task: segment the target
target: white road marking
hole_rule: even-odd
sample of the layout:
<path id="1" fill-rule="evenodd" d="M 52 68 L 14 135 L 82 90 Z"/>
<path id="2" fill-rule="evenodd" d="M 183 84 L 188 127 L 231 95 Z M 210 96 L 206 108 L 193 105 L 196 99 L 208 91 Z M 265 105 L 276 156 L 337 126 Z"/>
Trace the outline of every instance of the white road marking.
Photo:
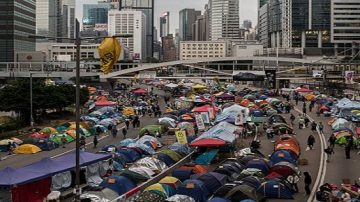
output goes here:
<path id="1" fill-rule="evenodd" d="M 320 164 L 316 180 L 311 191 L 311 193 L 307 201 L 308 202 L 313 202 L 317 201 L 315 197 L 317 195 L 315 195 L 319 187 L 324 184 L 325 177 L 327 168 L 327 166 L 324 149 L 327 147 L 326 139 L 325 138 L 324 134 L 320 133 L 319 129 L 317 127 L 317 133 L 319 137 L 320 141 L 321 148 L 320 149 Z M 306 114 L 310 121 L 312 122 L 315 120 Z M 298 112 L 302 114 L 302 113 L 298 108 L 294 107 L 294 109 Z"/>

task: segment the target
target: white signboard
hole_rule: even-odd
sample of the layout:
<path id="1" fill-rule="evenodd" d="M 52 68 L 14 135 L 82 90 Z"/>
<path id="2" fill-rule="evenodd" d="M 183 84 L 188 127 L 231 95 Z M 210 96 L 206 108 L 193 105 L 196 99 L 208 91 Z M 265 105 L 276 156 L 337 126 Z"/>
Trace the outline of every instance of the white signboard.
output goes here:
<path id="1" fill-rule="evenodd" d="M 209 114 L 208 112 L 201 112 L 202 120 L 203 118 L 204 123 L 209 124 L 210 123 Z"/>
<path id="2" fill-rule="evenodd" d="M 200 114 L 197 114 L 195 115 L 196 123 L 199 131 L 200 130 L 202 131 L 205 130 L 205 125 L 201 115 Z"/>

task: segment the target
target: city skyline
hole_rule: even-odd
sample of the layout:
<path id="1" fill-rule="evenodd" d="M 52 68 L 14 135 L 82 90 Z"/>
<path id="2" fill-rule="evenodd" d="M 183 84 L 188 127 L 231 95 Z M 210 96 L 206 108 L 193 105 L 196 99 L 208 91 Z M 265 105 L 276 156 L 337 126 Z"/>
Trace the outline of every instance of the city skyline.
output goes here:
<path id="1" fill-rule="evenodd" d="M 193 8 L 199 10 L 203 13 L 205 4 L 207 4 L 209 0 L 199 0 L 195 1 L 191 0 L 184 0 L 180 1 L 176 0 L 155 0 L 155 26 L 159 31 L 159 20 L 162 13 L 168 11 L 170 12 L 170 33 L 175 35 L 175 29 L 179 28 L 179 11 L 185 8 Z M 257 23 L 257 1 L 251 0 L 240 0 L 240 22 L 246 19 L 250 19 L 254 27 Z M 99 0 L 77 0 L 76 3 L 76 16 L 81 22 L 83 15 L 83 4 L 96 4 Z M 161 2 L 161 4 L 158 3 Z"/>

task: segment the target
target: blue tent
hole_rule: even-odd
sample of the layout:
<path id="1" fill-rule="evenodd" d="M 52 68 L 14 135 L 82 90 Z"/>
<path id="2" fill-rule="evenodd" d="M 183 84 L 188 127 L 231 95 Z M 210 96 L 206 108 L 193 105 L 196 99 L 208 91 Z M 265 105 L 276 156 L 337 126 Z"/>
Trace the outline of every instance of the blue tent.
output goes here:
<path id="1" fill-rule="evenodd" d="M 227 176 L 219 173 L 213 172 L 207 172 L 209 173 L 204 173 L 192 175 L 190 179 L 194 179 L 202 181 L 207 189 L 208 190 L 211 192 L 215 192 L 216 190 L 222 186 L 227 182 L 228 178 Z"/>
<path id="2" fill-rule="evenodd" d="M 265 182 L 257 189 L 258 192 L 263 193 L 266 198 L 289 199 L 293 199 L 293 194 L 290 188 L 289 188 L 285 185 L 279 181 L 274 180 L 270 180 Z"/>
<path id="3" fill-rule="evenodd" d="M 119 146 L 121 147 L 125 147 L 131 143 L 136 143 L 136 140 L 134 139 L 128 138 L 126 139 L 125 139 L 121 141 L 120 140 Z"/>
<path id="4" fill-rule="evenodd" d="M 246 167 L 247 168 L 253 168 L 258 169 L 262 171 L 264 175 L 268 175 L 267 174 L 270 168 L 267 162 L 263 159 L 254 159 L 247 162 Z"/>
<path id="5" fill-rule="evenodd" d="M 190 177 L 193 173 L 192 170 L 178 169 L 177 169 L 172 172 L 172 176 L 180 180 L 180 181 L 184 181 L 190 179 Z"/>
<path id="6" fill-rule="evenodd" d="M 58 147 L 58 145 L 52 141 L 49 141 L 45 139 L 43 140 L 37 141 L 37 142 L 33 144 L 37 146 L 43 151 L 49 151 L 54 149 Z"/>
<path id="7" fill-rule="evenodd" d="M 273 153 L 270 158 L 270 161 L 271 165 L 276 165 L 274 164 L 278 163 L 282 161 L 284 161 L 294 164 L 292 165 L 297 165 L 296 163 L 296 159 L 289 151 L 285 150 L 280 150 L 273 152 Z"/>
<path id="8" fill-rule="evenodd" d="M 216 197 L 213 198 L 207 201 L 210 202 L 232 202 L 230 200 L 222 198 Z"/>
<path id="9" fill-rule="evenodd" d="M 123 148 L 121 149 L 119 149 L 116 153 L 122 154 L 126 156 L 129 161 L 130 162 L 126 162 L 126 163 L 130 163 L 134 162 L 142 157 L 141 156 L 138 152 L 135 151 L 135 150 Z"/>
<path id="10" fill-rule="evenodd" d="M 186 155 L 190 153 L 191 152 L 189 147 L 183 144 L 177 143 L 177 142 L 173 144 L 168 147 L 171 150 L 183 155 Z"/>
<path id="11" fill-rule="evenodd" d="M 104 179 L 100 184 L 101 188 L 102 187 L 108 188 L 114 191 L 120 195 L 124 194 L 132 189 L 136 187 L 136 185 L 129 179 L 123 176 L 111 176 L 109 177 Z"/>
<path id="12" fill-rule="evenodd" d="M 219 150 L 217 149 L 212 149 L 214 150 L 210 150 L 203 153 L 195 159 L 195 163 L 203 165 L 209 165 L 215 157 L 217 154 Z"/>
<path id="13" fill-rule="evenodd" d="M 177 194 L 190 196 L 198 202 L 206 202 L 210 194 L 209 192 L 202 181 L 198 180 L 186 180 L 178 187 L 177 192 Z"/>
<path id="14" fill-rule="evenodd" d="M 165 154 L 161 153 L 159 153 L 156 158 L 163 162 L 169 167 L 174 164 L 176 163 L 171 157 Z"/>

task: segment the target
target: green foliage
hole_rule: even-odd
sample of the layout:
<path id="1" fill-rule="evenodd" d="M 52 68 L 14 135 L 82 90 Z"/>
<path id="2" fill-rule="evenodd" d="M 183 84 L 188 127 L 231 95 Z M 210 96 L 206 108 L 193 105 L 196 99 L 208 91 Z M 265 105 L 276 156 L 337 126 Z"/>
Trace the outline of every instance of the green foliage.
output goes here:
<path id="1" fill-rule="evenodd" d="M 51 85 L 45 85 L 44 79 L 33 79 L 33 108 L 35 112 L 39 110 L 43 111 L 48 110 L 63 110 L 64 108 L 75 104 L 75 87 L 72 85 L 67 85 L 67 84 L 55 86 Z M 21 119 L 25 121 L 29 120 L 30 114 L 30 83 L 29 79 L 20 79 L 10 83 L 0 90 L 0 111 L 14 111 L 20 113 Z M 83 105 L 88 99 L 88 92 L 86 88 L 82 88 L 80 92 L 80 104 Z M 34 116 L 37 114 L 34 112 Z"/>

